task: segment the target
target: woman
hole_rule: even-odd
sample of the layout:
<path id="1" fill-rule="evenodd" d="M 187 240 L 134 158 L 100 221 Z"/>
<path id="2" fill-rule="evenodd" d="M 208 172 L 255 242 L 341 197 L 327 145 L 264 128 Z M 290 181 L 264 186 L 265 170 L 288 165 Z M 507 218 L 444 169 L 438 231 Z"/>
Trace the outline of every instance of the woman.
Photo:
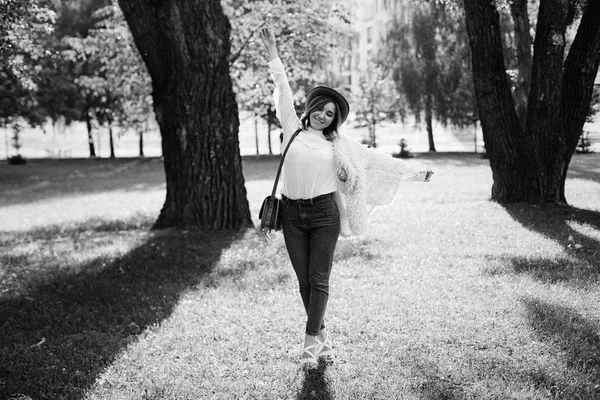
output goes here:
<path id="1" fill-rule="evenodd" d="M 317 366 L 319 357 L 329 358 L 333 356 L 332 342 L 323 322 L 329 294 L 329 281 L 335 249 L 339 235 L 346 236 L 363 233 L 366 224 L 368 206 L 385 205 L 391 203 L 397 191 L 400 180 L 410 179 L 428 181 L 432 171 L 410 173 L 402 162 L 384 154 L 372 151 L 361 145 L 340 135 L 338 130 L 349 115 L 349 104 L 343 95 L 333 89 L 323 86 L 317 87 L 308 92 L 305 111 L 299 119 L 295 111 L 291 92 L 284 67 L 278 55 L 274 33 L 267 24 L 261 30 L 261 37 L 268 51 L 269 65 L 275 84 L 274 98 L 277 116 L 282 125 L 284 149 L 296 131 L 300 131 L 289 148 L 282 171 L 282 229 L 287 250 L 299 283 L 300 293 L 307 316 L 304 346 L 300 364 L 309 369 Z"/>

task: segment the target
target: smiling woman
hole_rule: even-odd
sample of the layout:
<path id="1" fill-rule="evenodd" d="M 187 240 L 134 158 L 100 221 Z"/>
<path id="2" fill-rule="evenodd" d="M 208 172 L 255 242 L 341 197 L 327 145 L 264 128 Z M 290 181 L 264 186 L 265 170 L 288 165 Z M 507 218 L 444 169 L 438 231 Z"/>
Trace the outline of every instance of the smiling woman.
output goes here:
<path id="1" fill-rule="evenodd" d="M 432 171 L 409 171 L 403 162 L 384 154 L 375 152 L 341 135 L 339 129 L 349 116 L 350 107 L 344 95 L 332 88 L 325 86 L 317 86 L 308 93 L 304 113 L 300 118 L 296 115 L 293 99 L 284 66 L 278 55 L 275 34 L 269 25 L 265 24 L 260 33 L 269 55 L 269 65 L 275 84 L 274 94 L 276 113 L 283 130 L 283 147 L 289 149 L 282 171 L 282 201 L 281 224 L 288 254 L 298 280 L 301 298 L 307 315 L 304 345 L 300 364 L 310 370 L 318 365 L 319 357 L 331 361 L 334 353 L 331 339 L 325 327 L 324 318 L 329 296 L 329 282 L 335 250 L 339 235 L 350 236 L 363 233 L 366 223 L 368 206 L 390 204 L 397 192 L 401 180 L 429 180 Z"/>

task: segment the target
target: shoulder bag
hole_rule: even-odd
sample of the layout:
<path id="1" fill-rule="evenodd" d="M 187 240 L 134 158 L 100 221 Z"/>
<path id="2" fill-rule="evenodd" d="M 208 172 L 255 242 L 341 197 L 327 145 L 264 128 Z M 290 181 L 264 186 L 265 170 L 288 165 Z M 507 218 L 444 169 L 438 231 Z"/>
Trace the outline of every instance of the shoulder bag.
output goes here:
<path id="1" fill-rule="evenodd" d="M 276 231 L 281 230 L 281 216 L 280 212 L 281 208 L 281 199 L 277 198 L 275 194 L 285 157 L 292 142 L 301 131 L 299 128 L 291 137 L 282 155 L 274 183 L 271 195 L 266 197 L 263 202 L 259 212 L 259 218 L 261 222 L 260 229 L 268 238 L 271 231 Z"/>

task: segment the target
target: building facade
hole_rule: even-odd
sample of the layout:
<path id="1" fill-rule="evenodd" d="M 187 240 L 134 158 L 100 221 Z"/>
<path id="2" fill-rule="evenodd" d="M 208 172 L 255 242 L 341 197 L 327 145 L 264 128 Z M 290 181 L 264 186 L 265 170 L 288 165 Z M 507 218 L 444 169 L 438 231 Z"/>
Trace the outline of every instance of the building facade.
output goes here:
<path id="1" fill-rule="evenodd" d="M 368 68 L 368 61 L 377 55 L 382 43 L 390 29 L 394 18 L 402 24 L 410 24 L 411 7 L 408 0 L 349 0 L 336 2 L 348 11 L 351 21 L 351 32 L 349 37 L 340 39 L 340 47 L 345 48 L 339 61 L 332 62 L 330 80 L 336 82 L 336 86 L 355 93 L 357 92 L 360 80 Z"/>

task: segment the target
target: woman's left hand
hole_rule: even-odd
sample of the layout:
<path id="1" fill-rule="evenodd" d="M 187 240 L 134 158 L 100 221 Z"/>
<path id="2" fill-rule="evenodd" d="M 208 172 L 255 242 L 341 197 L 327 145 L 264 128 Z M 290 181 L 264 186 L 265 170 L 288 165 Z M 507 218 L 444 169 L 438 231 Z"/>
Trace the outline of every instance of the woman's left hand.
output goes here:
<path id="1" fill-rule="evenodd" d="M 429 182 L 431 178 L 431 177 L 434 173 L 435 172 L 431 170 L 427 170 L 426 173 L 425 178 L 425 182 Z"/>

